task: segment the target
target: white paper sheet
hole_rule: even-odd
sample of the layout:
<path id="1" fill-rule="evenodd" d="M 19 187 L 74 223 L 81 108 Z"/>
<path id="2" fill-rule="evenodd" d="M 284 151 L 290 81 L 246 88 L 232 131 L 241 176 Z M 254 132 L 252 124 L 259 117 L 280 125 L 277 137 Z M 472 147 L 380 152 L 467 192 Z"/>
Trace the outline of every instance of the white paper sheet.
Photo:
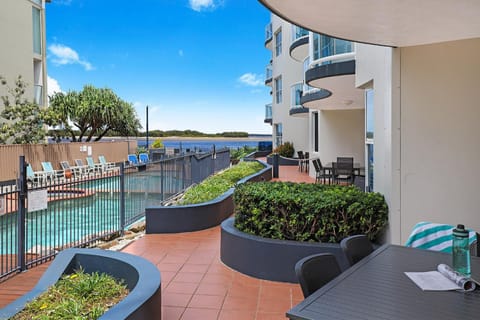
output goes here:
<path id="1" fill-rule="evenodd" d="M 462 288 L 444 276 L 444 275 L 437 271 L 429 271 L 427 272 L 405 272 L 406 275 L 418 286 L 423 290 L 430 291 L 439 291 L 458 290 L 462 289 Z"/>

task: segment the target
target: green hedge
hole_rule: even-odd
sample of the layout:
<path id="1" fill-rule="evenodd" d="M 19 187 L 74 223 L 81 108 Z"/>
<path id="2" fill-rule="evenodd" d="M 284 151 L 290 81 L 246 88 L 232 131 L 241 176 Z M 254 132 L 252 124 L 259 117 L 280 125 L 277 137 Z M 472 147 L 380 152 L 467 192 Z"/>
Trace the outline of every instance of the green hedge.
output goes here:
<path id="1" fill-rule="evenodd" d="M 383 196 L 378 193 L 365 193 L 354 186 L 334 186 L 315 184 L 280 182 L 258 182 L 256 183 L 246 183 L 237 187 L 234 192 L 235 214 L 235 227 L 244 232 L 268 238 L 301 241 L 308 241 L 337 243 L 347 236 L 357 234 L 365 234 L 374 242 L 387 224 L 388 214 L 388 208 Z"/>
<path id="2" fill-rule="evenodd" d="M 209 177 L 200 183 L 187 190 L 178 204 L 181 205 L 195 204 L 209 201 L 214 199 L 221 195 L 235 185 L 240 180 L 259 171 L 265 167 L 263 165 L 255 161 L 250 161 L 248 162 L 241 162 L 234 166 L 215 175 Z"/>

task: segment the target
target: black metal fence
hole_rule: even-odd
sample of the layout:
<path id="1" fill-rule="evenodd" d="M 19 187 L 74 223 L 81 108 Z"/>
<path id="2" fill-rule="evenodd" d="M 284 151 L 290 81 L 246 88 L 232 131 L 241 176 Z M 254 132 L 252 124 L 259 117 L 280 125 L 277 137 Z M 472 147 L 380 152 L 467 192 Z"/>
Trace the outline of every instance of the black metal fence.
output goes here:
<path id="1" fill-rule="evenodd" d="M 52 259 L 61 250 L 72 247 L 90 247 L 122 233 L 128 226 L 145 216 L 145 207 L 162 204 L 166 200 L 182 191 L 193 183 L 229 166 L 229 153 L 228 150 L 201 156 L 192 154 L 166 158 L 140 166 L 125 166 L 121 164 L 115 167 L 95 166 L 70 174 L 66 171 L 38 172 L 34 175 L 28 175 L 24 157 L 20 157 L 18 180 L 0 183 L 0 281 L 15 273 Z"/>

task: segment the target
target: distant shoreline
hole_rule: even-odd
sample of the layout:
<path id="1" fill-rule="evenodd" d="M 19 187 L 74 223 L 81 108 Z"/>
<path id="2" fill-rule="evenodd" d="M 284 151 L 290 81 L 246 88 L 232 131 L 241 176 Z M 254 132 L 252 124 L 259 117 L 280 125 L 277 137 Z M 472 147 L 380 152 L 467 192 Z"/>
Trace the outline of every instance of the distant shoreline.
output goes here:
<path id="1" fill-rule="evenodd" d="M 238 137 L 183 137 L 170 136 L 168 137 L 149 137 L 149 141 L 153 141 L 157 139 L 164 141 L 169 141 L 173 140 L 180 141 L 199 140 L 214 141 L 271 141 L 273 137 L 269 136 Z M 141 141 L 146 140 L 146 137 L 139 137 L 135 138 L 129 138 L 128 140 Z M 110 139 L 123 139 L 127 140 L 126 138 L 117 137 L 113 137 Z"/>

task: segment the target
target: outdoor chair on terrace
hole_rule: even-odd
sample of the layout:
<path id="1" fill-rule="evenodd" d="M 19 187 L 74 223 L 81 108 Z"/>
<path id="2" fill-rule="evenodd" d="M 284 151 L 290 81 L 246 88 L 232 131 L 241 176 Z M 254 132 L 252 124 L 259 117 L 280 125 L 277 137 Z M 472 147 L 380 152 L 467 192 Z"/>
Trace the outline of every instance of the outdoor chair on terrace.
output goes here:
<path id="1" fill-rule="evenodd" d="M 318 159 L 313 159 L 312 161 L 316 174 L 316 183 L 323 183 L 325 184 L 327 180 L 329 185 L 331 180 L 331 175 L 322 165 L 320 159 L 316 158 Z"/>
<path id="2" fill-rule="evenodd" d="M 323 253 L 321 254 L 316 254 L 305 257 L 298 261 L 295 266 L 295 272 L 305 298 L 307 297 L 330 281 L 342 272 L 334 255 L 330 253 Z"/>
<path id="3" fill-rule="evenodd" d="M 99 155 L 98 157 L 100 165 L 101 165 L 103 173 L 104 172 L 109 172 L 117 170 L 119 170 L 119 167 L 116 167 L 114 162 L 107 162 L 104 156 L 103 155 Z"/>
<path id="4" fill-rule="evenodd" d="M 299 159 L 298 162 L 298 167 L 301 172 L 303 172 L 303 168 L 305 156 L 303 152 L 304 151 L 297 151 L 298 159 Z"/>
<path id="5" fill-rule="evenodd" d="M 337 163 L 332 163 L 333 175 L 334 182 L 338 184 L 339 183 L 353 184 L 355 176 L 354 175 L 354 166 L 353 157 L 337 157 Z"/>
<path id="6" fill-rule="evenodd" d="M 82 176 L 82 168 L 75 166 L 70 166 L 68 161 L 61 161 L 60 164 L 65 174 L 65 177 L 68 178 L 68 172 L 70 172 L 71 176 L 74 178 L 81 178 Z"/>
<path id="7" fill-rule="evenodd" d="M 39 184 L 43 184 L 47 177 L 46 173 L 42 171 L 33 171 L 33 169 L 29 163 L 26 168 L 27 182 L 29 182 L 33 185 L 31 186 L 35 186 Z"/>
<path id="8" fill-rule="evenodd" d="M 61 179 L 65 178 L 63 170 L 55 170 L 52 165 L 51 162 L 41 162 L 42 167 L 44 172 L 45 172 L 46 178 L 52 182 L 57 181 L 60 179 Z"/>
<path id="9" fill-rule="evenodd" d="M 102 174 L 103 172 L 103 165 L 100 163 L 95 163 L 92 157 L 88 156 L 90 157 L 86 157 L 87 164 L 91 171 L 92 171 L 96 174 Z"/>
<path id="10" fill-rule="evenodd" d="M 87 177 L 95 174 L 94 170 L 93 170 L 87 165 L 85 165 L 81 159 L 75 159 L 75 161 L 76 167 L 80 169 L 81 175 L 83 177 L 87 176 Z"/>
<path id="11" fill-rule="evenodd" d="M 140 153 L 139 156 L 139 162 L 144 164 L 149 162 L 149 155 L 146 153 Z"/>
<path id="12" fill-rule="evenodd" d="M 137 156 L 134 154 L 129 154 L 128 157 L 128 161 L 130 165 L 137 166 L 139 164 Z"/>
<path id="13" fill-rule="evenodd" d="M 370 241 L 367 236 L 362 234 L 363 235 L 355 235 L 344 238 L 340 243 L 340 245 L 349 263 L 351 267 L 353 265 L 374 251 L 374 249 Z"/>

